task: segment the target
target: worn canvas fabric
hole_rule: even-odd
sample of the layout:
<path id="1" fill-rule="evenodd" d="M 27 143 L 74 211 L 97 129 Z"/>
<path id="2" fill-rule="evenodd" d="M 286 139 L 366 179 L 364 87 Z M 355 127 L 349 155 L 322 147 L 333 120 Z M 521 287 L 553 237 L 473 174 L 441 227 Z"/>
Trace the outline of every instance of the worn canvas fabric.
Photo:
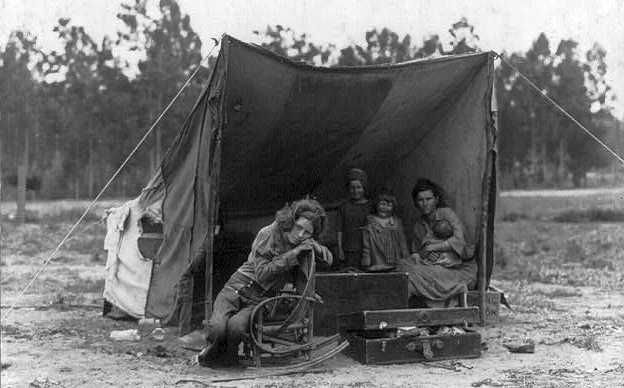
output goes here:
<path id="1" fill-rule="evenodd" d="M 144 211 L 140 206 L 137 198 L 121 206 L 110 210 L 107 219 L 107 233 L 104 243 L 104 248 L 107 252 L 106 275 L 105 288 L 103 294 L 104 298 L 135 318 L 140 318 L 144 316 L 147 297 L 152 269 L 152 261 L 143 257 L 138 249 L 138 238 L 140 234 L 140 226 L 139 221 Z"/>
<path id="2" fill-rule="evenodd" d="M 398 212 L 408 231 L 418 218 L 409 193 L 418 177 L 426 177 L 440 184 L 449 194 L 451 206 L 465 224 L 468 239 L 479 246 L 484 230 L 491 230 L 489 214 L 493 211 L 493 188 L 495 128 L 492 115 L 493 54 L 484 53 L 436 58 L 393 65 L 351 68 L 321 68 L 295 63 L 255 46 L 224 36 L 220 53 L 206 89 L 196 104 L 162 163 L 160 180 L 150 188 L 164 196 L 162 207 L 165 239 L 154 262 L 146 305 L 146 315 L 166 317 L 175 304 L 175 284 L 191 259 L 191 252 L 203 243 L 214 208 L 211 201 L 218 197 L 220 216 L 274 211 L 288 202 L 311 193 L 324 204 L 337 203 L 344 195 L 344 173 L 352 166 L 367 171 L 371 188 L 383 186 L 395 192 L 401 207 Z"/>

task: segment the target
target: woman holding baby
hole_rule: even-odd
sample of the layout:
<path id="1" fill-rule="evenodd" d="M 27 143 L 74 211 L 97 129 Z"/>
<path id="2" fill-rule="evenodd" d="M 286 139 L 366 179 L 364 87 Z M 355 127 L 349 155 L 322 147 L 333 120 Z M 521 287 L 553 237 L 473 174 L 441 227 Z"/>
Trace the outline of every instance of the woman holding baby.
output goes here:
<path id="1" fill-rule="evenodd" d="M 415 303 L 420 304 L 435 305 L 455 295 L 465 292 L 476 284 L 477 266 L 473 259 L 474 246 L 466 241 L 465 229 L 463 224 L 452 209 L 448 207 L 442 188 L 430 180 L 421 178 L 416 183 L 412 191 L 412 197 L 415 205 L 420 213 L 420 220 L 415 224 L 413 239 L 411 247 L 411 255 L 398 263 L 397 270 L 407 272 L 409 279 L 409 293 Z"/>

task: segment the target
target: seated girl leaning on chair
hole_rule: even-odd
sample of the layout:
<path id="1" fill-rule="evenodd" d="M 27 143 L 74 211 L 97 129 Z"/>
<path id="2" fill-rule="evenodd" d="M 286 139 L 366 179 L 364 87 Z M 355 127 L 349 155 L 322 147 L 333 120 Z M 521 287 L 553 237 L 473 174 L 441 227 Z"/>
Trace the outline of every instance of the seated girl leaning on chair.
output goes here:
<path id="1" fill-rule="evenodd" d="M 379 272 L 388 271 L 394 269 L 398 261 L 409 256 L 404 230 L 401 221 L 394 213 L 397 208 L 397 201 L 395 196 L 387 190 L 382 190 L 375 200 L 374 207 L 375 213 L 367 217 L 367 223 L 363 229 L 362 239 L 362 268 L 367 271 L 372 272 Z"/>

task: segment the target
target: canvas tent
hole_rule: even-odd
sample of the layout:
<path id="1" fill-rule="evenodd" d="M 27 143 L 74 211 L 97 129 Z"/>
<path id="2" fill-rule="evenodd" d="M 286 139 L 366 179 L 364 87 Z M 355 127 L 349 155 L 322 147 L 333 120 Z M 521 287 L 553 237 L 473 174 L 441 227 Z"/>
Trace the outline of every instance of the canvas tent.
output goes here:
<path id="1" fill-rule="evenodd" d="M 484 289 L 491 273 L 493 260 L 492 245 L 495 190 L 496 131 L 493 96 L 494 53 L 480 53 L 415 61 L 392 65 L 321 68 L 293 62 L 258 47 L 224 35 L 220 52 L 208 83 L 162 162 L 160 170 L 136 200 L 126 206 L 134 224 L 146 210 L 162 223 L 164 238 L 153 258 L 144 259 L 136 248 L 136 234 L 128 233 L 128 221 L 117 231 L 109 250 L 109 261 L 123 263 L 114 267 L 117 272 L 106 284 L 105 297 L 115 304 L 132 294 L 136 301 L 132 316 L 170 317 L 176 305 L 176 285 L 190 258 L 219 218 L 225 222 L 224 228 L 247 228 L 251 236 L 263 224 L 239 220 L 271 215 L 287 202 L 312 194 L 329 208 L 344 196 L 344 172 L 354 166 L 367 170 L 372 186 L 385 186 L 395 192 L 401 205 L 401 215 L 408 230 L 416 218 L 410 192 L 417 177 L 427 177 L 442 185 L 448 193 L 452 205 L 466 226 L 468 238 L 476 243 L 480 288 Z M 213 267 L 213 259 L 206 266 L 206 313 L 210 312 L 213 275 L 223 275 L 223 266 Z"/>

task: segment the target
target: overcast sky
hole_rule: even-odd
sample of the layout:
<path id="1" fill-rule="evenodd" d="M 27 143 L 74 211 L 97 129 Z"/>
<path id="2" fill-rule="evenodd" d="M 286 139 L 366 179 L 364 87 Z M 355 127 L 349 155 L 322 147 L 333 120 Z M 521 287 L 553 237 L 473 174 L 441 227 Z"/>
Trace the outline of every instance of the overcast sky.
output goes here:
<path id="1" fill-rule="evenodd" d="M 210 48 L 209 37 L 218 37 L 224 32 L 246 41 L 255 41 L 253 30 L 264 29 L 267 25 L 282 24 L 302 33 L 306 31 L 316 43 L 334 43 L 339 47 L 352 43 L 363 43 L 365 30 L 375 27 L 388 27 L 402 35 L 409 32 L 415 42 L 435 32 L 445 38 L 449 26 L 464 15 L 473 24 L 480 39 L 480 48 L 498 51 L 526 51 L 541 32 L 545 32 L 551 43 L 551 49 L 555 50 L 560 39 L 572 38 L 578 42 L 581 54 L 598 41 L 607 51 L 608 80 L 619 99 L 614 104 L 618 118 L 624 117 L 624 0 L 525 0 L 517 1 L 473 0 L 469 1 L 435 0 L 299 0 L 252 1 L 222 0 L 179 0 L 182 11 L 190 15 L 192 26 L 202 39 L 206 50 Z M 4 45 L 11 30 L 18 28 L 28 30 L 38 36 L 39 45 L 45 49 L 59 49 L 58 42 L 52 28 L 59 17 L 70 17 L 73 23 L 84 26 L 93 37 L 100 41 L 105 34 L 114 37 L 119 24 L 115 16 L 120 9 L 118 0 L 0 0 L 0 45 Z"/>

